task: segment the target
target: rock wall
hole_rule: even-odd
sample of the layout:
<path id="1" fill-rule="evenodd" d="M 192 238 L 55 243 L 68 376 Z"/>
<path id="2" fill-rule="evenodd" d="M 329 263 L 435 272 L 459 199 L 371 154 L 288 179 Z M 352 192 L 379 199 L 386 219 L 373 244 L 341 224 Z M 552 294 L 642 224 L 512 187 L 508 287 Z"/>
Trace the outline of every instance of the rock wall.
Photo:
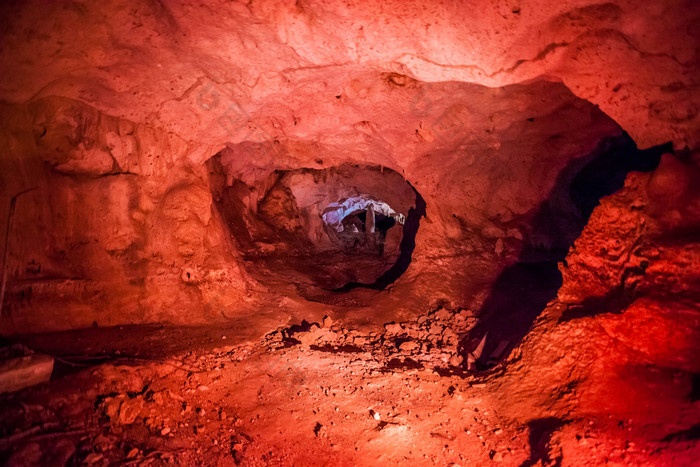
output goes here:
<path id="1" fill-rule="evenodd" d="M 11 241 L 9 304 L 5 317 L 11 330 L 49 329 L 142 322 L 212 322 L 262 307 L 279 308 L 282 322 L 290 311 L 283 303 L 290 298 L 301 308 L 315 292 L 275 290 L 279 282 L 250 281 L 249 272 L 269 269 L 274 273 L 291 265 L 246 267 L 240 255 L 249 221 L 231 225 L 212 204 L 211 167 L 202 163 L 216 154 L 212 146 L 189 143 L 179 136 L 103 113 L 90 106 L 65 98 L 34 99 L 30 104 L 6 106 L 5 142 L 11 153 L 4 160 L 3 183 L 9 196 L 31 186 L 37 189 L 20 197 Z M 572 170 L 593 157 L 604 139 L 620 138 L 620 127 L 592 105 L 575 97 L 561 84 L 540 82 L 497 89 L 458 83 L 424 85 L 396 75 L 365 73 L 348 78 L 344 88 L 370 93 L 343 105 L 351 110 L 337 115 L 339 132 L 314 140 L 273 141 L 265 144 L 231 143 L 220 153 L 226 167 L 225 178 L 251 194 L 247 186 L 263 186 L 275 170 L 297 170 L 308 166 L 311 157 L 315 167 L 334 167 L 350 161 L 392 169 L 412 184 L 427 205 L 409 269 L 395 287 L 398 293 L 360 300 L 370 318 L 375 305 L 398 315 L 412 315 L 440 300 L 460 305 L 478 303 L 497 274 L 533 242 L 545 243 L 576 227 L 568 218 L 576 208 L 565 203 L 553 215 L 555 230 L 539 226 L 537 212 L 547 198 L 559 196 L 570 182 Z M 239 207 L 256 215 L 265 210 L 264 201 L 254 196 Z M 355 120 L 367 135 L 360 139 L 342 133 Z M 326 195 L 337 193 L 338 183 L 329 183 Z M 283 282 L 300 287 L 298 280 L 287 277 Z"/>
<path id="2" fill-rule="evenodd" d="M 221 220 L 212 214 L 208 175 L 205 167 L 188 164 L 186 156 L 199 150 L 181 139 L 144 125 L 105 115 L 86 105 L 66 98 L 45 98 L 26 106 L 4 106 L 3 111 L 3 141 L 7 151 L 1 162 L 5 195 L 12 195 L 28 187 L 33 190 L 18 197 L 8 248 L 8 294 L 3 318 L 6 329 L 19 331 L 57 329 L 165 320 L 183 323 L 222 319 L 218 307 L 244 301 L 247 287 L 228 237 L 222 235 Z M 212 297 L 227 297 L 221 304 L 211 303 Z M 197 314 L 187 313 L 196 307 Z"/>
<path id="3" fill-rule="evenodd" d="M 388 295 L 349 295 L 349 306 L 376 307 L 398 316 L 413 315 L 438 302 L 478 306 L 501 270 L 530 250 L 541 260 L 576 236 L 582 216 L 564 195 L 577 171 L 599 152 L 605 141 L 625 139 L 622 128 L 642 147 L 671 141 L 677 148 L 698 146 L 698 6 L 693 2 L 619 2 L 593 5 L 574 0 L 556 4 L 505 2 L 365 2 L 354 4 L 320 1 L 206 2 L 127 2 L 112 0 L 98 4 L 81 3 L 9 2 L 2 6 L 3 29 L 0 53 L 2 117 L 0 183 L 3 207 L 15 193 L 37 187 L 19 198 L 8 263 L 9 287 L 3 325 L 12 332 L 140 322 L 208 322 L 257 309 L 275 309 L 283 322 L 313 296 L 326 305 L 334 302 L 287 280 L 291 289 L 271 291 L 283 282 L 254 280 L 241 257 L 241 244 L 212 203 L 210 159 L 217 154 L 227 161 L 228 176 L 242 186 L 258 186 L 277 170 L 326 169 L 350 163 L 391 169 L 411 184 L 427 203 L 410 266 Z"/>
<path id="4" fill-rule="evenodd" d="M 85 3 L 8 2 L 3 8 L 3 50 L 0 67 L 8 72 L 0 84 L 0 99 L 19 103 L 39 97 L 58 95 L 84 101 L 107 113 L 163 128 L 193 142 L 221 144 L 227 140 L 284 138 L 313 132 L 318 117 L 332 121 L 332 105 L 296 107 L 308 97 L 299 91 L 309 87 L 335 95 L 342 93 L 336 75 L 363 70 L 394 72 L 425 82 L 468 82 L 498 87 L 546 76 L 561 81 L 578 96 L 594 103 L 626 129 L 642 148 L 670 141 L 681 148 L 698 146 L 698 29 L 700 9 L 693 0 L 654 1 L 643 4 L 629 0 L 595 3 L 578 0 L 522 2 L 518 0 L 450 2 L 379 1 L 340 3 L 330 0 L 308 1 L 271 0 L 249 3 L 214 0 L 203 4 L 171 0 L 159 2 L 111 0 L 96 5 Z M 235 121 L 230 136 L 217 120 L 228 111 Z M 238 125 L 239 118 L 250 124 Z"/>
<path id="5" fill-rule="evenodd" d="M 689 181 L 700 174 L 696 164 L 687 153 L 684 161 L 667 153 L 657 169 L 650 174 L 632 173 L 621 191 L 603 200 L 560 268 L 564 281 L 557 298 L 569 308 L 561 317 L 565 320 L 593 317 L 611 337 L 623 343 L 645 363 L 694 372 L 700 369 L 697 356 L 700 351 L 700 273 L 700 245 L 697 234 L 700 226 L 700 192 Z"/>

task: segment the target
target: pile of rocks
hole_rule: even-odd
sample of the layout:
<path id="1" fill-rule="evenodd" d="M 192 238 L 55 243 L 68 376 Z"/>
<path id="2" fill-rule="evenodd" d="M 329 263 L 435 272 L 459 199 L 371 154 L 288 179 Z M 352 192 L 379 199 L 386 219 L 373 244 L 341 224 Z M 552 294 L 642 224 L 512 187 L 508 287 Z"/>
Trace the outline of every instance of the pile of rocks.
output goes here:
<path id="1" fill-rule="evenodd" d="M 390 368 L 414 368 L 425 367 L 432 368 L 461 367 L 464 359 L 458 350 L 459 344 L 466 334 L 476 323 L 476 319 L 470 310 L 438 308 L 412 321 L 385 323 L 383 332 L 364 332 L 354 329 L 349 329 L 339 324 L 334 324 L 330 317 L 324 318 L 323 323 L 304 323 L 277 331 L 266 336 L 265 344 L 273 349 L 294 345 L 300 345 L 302 349 L 312 351 L 353 352 L 367 359 L 380 361 Z"/>

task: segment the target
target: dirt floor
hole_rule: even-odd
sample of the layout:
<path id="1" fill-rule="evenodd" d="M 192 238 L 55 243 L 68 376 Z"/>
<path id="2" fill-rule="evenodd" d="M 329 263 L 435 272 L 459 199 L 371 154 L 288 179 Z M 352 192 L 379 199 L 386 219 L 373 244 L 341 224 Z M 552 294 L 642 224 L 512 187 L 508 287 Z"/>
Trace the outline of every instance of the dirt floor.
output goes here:
<path id="1" fill-rule="evenodd" d="M 562 307 L 552 302 L 526 340 L 503 361 L 488 372 L 465 374 L 459 348 L 461 338 L 477 323 L 468 310 L 436 309 L 409 323 L 386 323 L 383 332 L 362 333 L 332 322 L 303 323 L 275 331 L 257 342 L 234 342 L 235 329 L 142 327 L 100 329 L 22 338 L 25 343 L 58 356 L 52 382 L 0 397 L 0 452 L 6 465 L 382 465 L 403 463 L 413 465 L 698 465 L 700 450 L 697 441 L 700 410 L 697 375 L 659 369 L 620 360 L 616 345 L 595 317 L 560 322 Z"/>

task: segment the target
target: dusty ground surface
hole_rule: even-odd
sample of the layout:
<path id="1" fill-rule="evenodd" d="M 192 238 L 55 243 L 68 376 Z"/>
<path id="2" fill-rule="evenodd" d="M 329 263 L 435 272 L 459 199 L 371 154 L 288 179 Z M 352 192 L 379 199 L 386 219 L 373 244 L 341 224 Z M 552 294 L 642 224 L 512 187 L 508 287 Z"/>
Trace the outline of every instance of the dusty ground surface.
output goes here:
<path id="1" fill-rule="evenodd" d="M 692 465 L 700 456 L 697 440 L 700 411 L 697 374 L 646 366 L 630 357 L 625 347 L 606 333 L 599 316 L 559 322 L 565 307 L 553 301 L 520 347 L 504 362 L 486 373 L 467 374 L 460 370 L 459 341 L 477 321 L 468 310 L 436 309 L 411 322 L 386 324 L 382 333 L 365 333 L 330 322 L 298 325 L 272 332 L 258 342 L 230 345 L 224 329 L 131 328 L 130 334 L 144 339 L 124 340 L 120 350 L 114 339 L 120 329 L 86 331 L 79 345 L 92 353 L 60 357 L 53 382 L 0 398 L 0 450 L 6 465 L 383 465 L 398 463 L 429 465 Z M 56 353 L 76 351 L 64 336 L 57 334 L 36 339 Z"/>

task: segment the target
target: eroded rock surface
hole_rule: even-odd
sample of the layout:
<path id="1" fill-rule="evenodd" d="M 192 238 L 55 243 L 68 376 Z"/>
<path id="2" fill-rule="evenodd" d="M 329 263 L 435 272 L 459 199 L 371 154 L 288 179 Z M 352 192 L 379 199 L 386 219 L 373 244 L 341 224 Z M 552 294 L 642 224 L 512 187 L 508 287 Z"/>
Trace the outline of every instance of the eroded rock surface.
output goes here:
<path id="1" fill-rule="evenodd" d="M 252 238 L 266 224 L 268 248 L 287 254 L 319 239 L 319 217 L 307 212 L 305 221 L 296 218 L 297 210 L 313 205 L 320 214 L 327 203 L 365 191 L 385 198 L 406 214 L 415 207 L 415 244 L 402 280 L 395 284 L 396 294 L 370 298 L 362 293 L 350 303 L 386 302 L 382 309 L 399 306 L 396 316 L 415 314 L 415 310 L 444 299 L 459 307 L 478 304 L 484 286 L 524 251 L 565 249 L 585 222 L 566 192 L 578 169 L 601 154 L 601 146 L 629 144 L 618 126 L 595 107 L 573 96 L 560 84 L 541 82 L 496 89 L 460 83 L 423 84 L 380 73 L 363 73 L 345 80 L 347 91 L 371 93 L 362 98 L 327 95 L 332 104 L 349 106 L 320 139 L 230 143 L 213 160 L 212 146 L 201 147 L 149 126 L 105 115 L 84 104 L 60 98 L 39 99 L 26 106 L 7 106 L 5 131 L 10 151 L 4 173 L 25 173 L 31 179 L 7 178 L 8 194 L 32 183 L 38 188 L 19 198 L 14 229 L 28 234 L 12 236 L 10 303 L 6 320 L 18 330 L 37 325 L 45 329 L 146 322 L 205 323 L 239 314 L 262 303 L 265 307 L 291 298 L 291 305 L 280 307 L 280 320 L 299 311 L 299 296 L 332 304 L 336 299 L 320 291 L 353 282 L 370 283 L 390 267 L 397 250 L 376 264 L 359 265 L 332 281 L 285 278 L 281 281 L 296 288 L 274 291 L 277 282 L 252 281 L 240 254 L 263 240 Z M 397 174 L 398 179 L 330 180 L 305 186 L 302 173 L 351 163 Z M 260 266 L 274 275 L 286 269 L 298 270 L 293 255 L 276 265 Z M 344 132 L 355 121 L 365 136 L 347 141 Z M 95 303 L 120 308 L 119 315 L 96 311 Z M 275 173 L 287 173 L 290 180 L 275 188 Z M 97 153 L 106 161 L 100 165 L 86 165 Z M 287 188 L 293 197 L 285 208 L 281 195 Z M 231 208 L 217 209 L 211 195 Z M 201 164 L 208 157 L 217 163 Z M 31 306 L 32 314 L 19 311 Z M 226 219 L 227 211 L 239 213 Z M 324 99 L 316 92 L 309 98 Z"/>
<path id="2" fill-rule="evenodd" d="M 193 463 L 266 465 L 273 463 L 505 465 L 689 465 L 697 459 L 700 379 L 700 191 L 697 186 L 700 142 L 700 3 L 690 0 L 591 3 L 586 1 L 338 2 L 329 0 L 44 2 L 6 1 L 0 9 L 0 200 L 9 207 L 5 295 L 0 320 L 3 336 L 44 331 L 75 331 L 21 338 L 58 357 L 55 381 L 0 399 L 0 455 L 12 465 Z M 322 214 L 331 205 L 353 196 L 373 196 L 406 218 L 374 236 L 370 212 L 352 212 L 342 236 L 324 226 Z"/>

